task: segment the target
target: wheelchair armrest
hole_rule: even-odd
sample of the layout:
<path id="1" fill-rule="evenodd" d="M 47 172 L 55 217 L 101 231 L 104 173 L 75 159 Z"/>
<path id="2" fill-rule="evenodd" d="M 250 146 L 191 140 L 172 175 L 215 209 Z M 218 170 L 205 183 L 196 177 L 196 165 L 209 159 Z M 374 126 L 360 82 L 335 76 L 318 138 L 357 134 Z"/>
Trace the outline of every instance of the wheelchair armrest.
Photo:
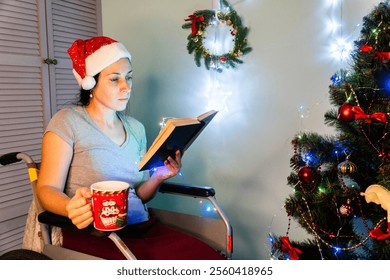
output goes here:
<path id="1" fill-rule="evenodd" d="M 215 191 L 212 187 L 200 186 L 187 185 L 175 183 L 173 183 L 163 182 L 159 189 L 159 192 L 164 193 L 172 193 L 201 197 L 206 197 L 215 196 Z"/>
<path id="2" fill-rule="evenodd" d="M 91 225 L 84 229 L 78 229 L 72 222 L 69 218 L 46 211 L 44 211 L 38 215 L 38 221 L 44 224 L 61 228 L 69 229 L 70 230 L 79 231 L 95 236 L 99 237 L 103 237 L 107 236 L 111 233 L 109 232 L 101 231 L 97 230 Z"/>

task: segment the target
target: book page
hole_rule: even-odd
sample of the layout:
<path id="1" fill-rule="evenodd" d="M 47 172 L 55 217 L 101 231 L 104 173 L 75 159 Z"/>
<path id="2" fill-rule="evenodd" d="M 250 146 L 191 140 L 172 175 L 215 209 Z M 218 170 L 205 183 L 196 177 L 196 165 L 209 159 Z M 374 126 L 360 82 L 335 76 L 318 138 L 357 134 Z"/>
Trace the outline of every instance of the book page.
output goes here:
<path id="1" fill-rule="evenodd" d="M 170 122 L 175 126 L 181 126 L 186 125 L 199 123 L 199 120 L 196 118 L 178 118 L 174 119 L 171 119 L 166 123 Z"/>

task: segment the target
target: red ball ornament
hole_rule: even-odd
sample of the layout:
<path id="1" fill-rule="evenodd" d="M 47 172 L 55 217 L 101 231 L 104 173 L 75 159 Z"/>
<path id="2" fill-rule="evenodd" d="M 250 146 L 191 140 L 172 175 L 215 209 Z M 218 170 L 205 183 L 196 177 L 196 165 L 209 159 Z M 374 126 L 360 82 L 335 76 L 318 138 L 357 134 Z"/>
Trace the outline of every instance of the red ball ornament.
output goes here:
<path id="1" fill-rule="evenodd" d="M 306 166 L 305 166 L 301 168 L 300 169 L 298 172 L 298 176 L 301 182 L 308 184 L 313 182 L 316 176 L 316 173 L 314 169 L 310 167 Z"/>
<path id="2" fill-rule="evenodd" d="M 339 119 L 346 122 L 351 122 L 355 120 L 355 112 L 352 111 L 353 106 L 351 104 L 347 103 L 345 103 L 339 108 L 338 115 L 338 119 Z"/>

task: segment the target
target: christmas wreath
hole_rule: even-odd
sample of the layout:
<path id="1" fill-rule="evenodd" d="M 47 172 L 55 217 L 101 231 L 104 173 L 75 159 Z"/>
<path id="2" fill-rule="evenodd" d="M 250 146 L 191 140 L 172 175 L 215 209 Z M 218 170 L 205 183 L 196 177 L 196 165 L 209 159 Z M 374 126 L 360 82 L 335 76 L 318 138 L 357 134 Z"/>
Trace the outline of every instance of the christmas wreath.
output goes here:
<path id="1" fill-rule="evenodd" d="M 223 1 L 227 11 L 225 13 L 219 10 L 201 10 L 195 12 L 186 19 L 187 23 L 183 24 L 182 29 L 191 29 L 191 33 L 187 38 L 188 40 L 187 49 L 190 54 L 194 53 L 195 64 L 200 68 L 202 57 L 204 60 L 205 66 L 209 71 L 211 67 L 221 73 L 223 68 L 235 68 L 237 63 L 241 64 L 243 61 L 239 58 L 252 50 L 252 48 L 247 45 L 247 37 L 249 29 L 242 24 L 241 18 L 237 15 L 236 11 L 231 9 L 227 2 Z M 204 44 L 206 29 L 209 25 L 223 23 L 231 27 L 230 32 L 231 36 L 233 37 L 234 45 L 232 49 L 226 53 L 220 55 L 214 54 L 207 49 Z"/>

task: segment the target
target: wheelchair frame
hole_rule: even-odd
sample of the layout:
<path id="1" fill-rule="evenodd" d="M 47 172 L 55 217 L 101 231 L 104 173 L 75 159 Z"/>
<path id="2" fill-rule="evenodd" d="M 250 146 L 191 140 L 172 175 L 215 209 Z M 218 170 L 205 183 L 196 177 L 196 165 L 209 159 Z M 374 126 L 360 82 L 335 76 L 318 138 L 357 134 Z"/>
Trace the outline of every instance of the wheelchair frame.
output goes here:
<path id="1" fill-rule="evenodd" d="M 227 217 L 216 201 L 215 196 L 215 191 L 212 187 L 188 185 L 164 182 L 159 189 L 159 194 L 170 194 L 208 200 L 213 206 L 220 219 L 216 219 L 189 214 L 149 207 L 149 211 L 162 223 L 187 233 L 201 240 L 212 247 L 221 254 L 228 260 L 232 259 L 233 247 L 233 234 L 232 227 Z M 5 154 L 0 157 L 0 165 L 7 165 L 22 161 L 27 165 L 28 173 L 32 190 L 34 203 L 37 209 L 39 224 L 40 222 L 41 237 L 43 244 L 43 249 L 41 253 L 52 259 L 72 259 L 76 260 L 89 259 L 102 259 L 95 256 L 89 255 L 58 246 L 52 245 L 51 234 L 51 227 L 53 226 L 78 230 L 68 218 L 46 211 L 41 207 L 36 195 L 36 184 L 38 179 L 39 163 L 36 163 L 28 154 L 20 152 L 13 152 Z M 96 236 L 106 236 L 111 239 L 127 259 L 132 260 L 137 260 L 134 255 L 115 232 L 106 232 L 95 230 L 92 225 L 82 230 Z"/>

